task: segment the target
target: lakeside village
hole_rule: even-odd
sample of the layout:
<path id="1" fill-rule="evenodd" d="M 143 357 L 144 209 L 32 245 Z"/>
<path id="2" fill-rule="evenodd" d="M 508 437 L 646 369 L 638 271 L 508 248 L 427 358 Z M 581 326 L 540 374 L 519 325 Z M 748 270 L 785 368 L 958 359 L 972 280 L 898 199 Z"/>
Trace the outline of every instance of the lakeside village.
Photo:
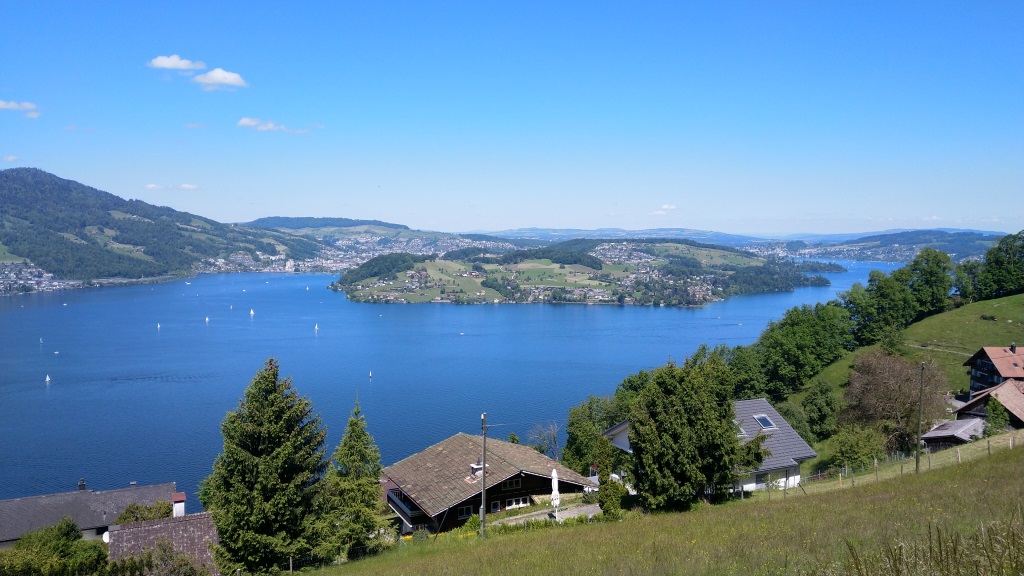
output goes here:
<path id="1" fill-rule="evenodd" d="M 493 253 L 501 253 L 515 250 L 516 246 L 508 242 L 475 240 L 455 236 L 434 238 L 419 237 L 397 238 L 365 234 L 334 239 L 312 259 L 295 260 L 283 255 L 238 252 L 226 258 L 208 259 L 196 264 L 192 274 L 252 272 L 295 273 L 339 273 L 358 266 L 375 257 L 395 253 L 406 253 L 424 256 L 468 248 L 480 248 Z M 171 280 L 172 276 L 155 278 L 71 280 L 61 279 L 29 262 L 0 263 L 0 295 L 55 291 L 93 286 L 107 286 Z M 611 284 L 621 293 L 630 293 L 636 283 L 662 282 L 661 272 L 651 264 L 655 257 L 639 249 L 639 244 L 627 241 L 603 243 L 590 253 L 608 264 L 618 264 L 634 268 L 631 273 L 620 278 L 613 278 L 605 274 L 593 275 L 589 280 Z M 598 303 L 643 304 L 628 296 L 618 299 L 605 286 L 582 286 L 575 288 L 552 286 L 533 286 L 512 298 L 495 298 L 492 302 L 548 302 L 552 301 Z M 391 286 L 389 290 L 373 300 L 402 303 L 407 301 L 403 294 L 415 293 L 427 287 L 430 278 L 424 273 L 410 271 L 404 283 L 380 281 L 378 287 Z M 720 299 L 715 293 L 711 276 L 697 276 L 672 282 L 685 282 L 692 302 L 705 303 Z M 490 302 L 481 290 L 465 301 L 477 303 Z M 434 299 L 439 302 L 463 301 L 453 297 Z M 465 275 L 478 277 L 481 273 L 467 271 Z"/>

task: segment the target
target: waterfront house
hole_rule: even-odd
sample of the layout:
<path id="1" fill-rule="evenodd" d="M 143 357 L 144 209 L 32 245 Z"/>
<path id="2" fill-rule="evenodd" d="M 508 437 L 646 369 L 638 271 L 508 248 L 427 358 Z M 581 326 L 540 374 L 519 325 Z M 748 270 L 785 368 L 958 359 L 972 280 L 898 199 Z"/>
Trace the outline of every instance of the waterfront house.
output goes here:
<path id="1" fill-rule="evenodd" d="M 401 518 L 403 535 L 420 529 L 435 532 L 447 531 L 462 525 L 471 517 L 479 514 L 483 481 L 486 476 L 486 511 L 491 513 L 522 508 L 537 502 L 538 497 L 552 494 L 552 470 L 557 470 L 559 493 L 581 492 L 594 486 L 592 482 L 529 446 L 487 438 L 486 475 L 481 464 L 483 437 L 459 433 L 383 469 L 382 477 L 388 505 Z"/>
<path id="2" fill-rule="evenodd" d="M 96 491 L 87 489 L 85 481 L 80 480 L 76 491 L 0 500 L 0 548 L 8 548 L 24 534 L 57 524 L 65 517 L 70 517 L 81 531 L 83 539 L 102 539 L 114 521 L 132 502 L 150 507 L 158 501 L 172 502 L 175 513 L 184 514 L 184 494 L 176 491 L 175 482 L 154 485 L 136 486 L 114 490 Z"/>

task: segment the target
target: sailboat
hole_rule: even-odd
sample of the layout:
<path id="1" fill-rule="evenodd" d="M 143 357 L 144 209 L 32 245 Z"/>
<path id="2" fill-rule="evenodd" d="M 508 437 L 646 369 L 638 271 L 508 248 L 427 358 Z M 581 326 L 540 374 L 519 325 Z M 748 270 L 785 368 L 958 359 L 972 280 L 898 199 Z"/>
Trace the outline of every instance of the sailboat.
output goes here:
<path id="1" fill-rule="evenodd" d="M 157 327 L 158 331 L 161 327 L 160 323 L 157 323 Z"/>
<path id="2" fill-rule="evenodd" d="M 45 378 L 45 382 L 48 384 L 50 383 L 51 379 L 49 375 L 47 374 Z"/>
<path id="3" fill-rule="evenodd" d="M 373 376 L 372 373 L 372 369 L 369 373 L 369 377 L 371 380 Z"/>
<path id="4" fill-rule="evenodd" d="M 208 315 L 205 319 L 206 324 L 210 323 L 209 322 L 209 318 Z"/>
<path id="5" fill-rule="evenodd" d="M 318 332 L 319 328 L 318 329 L 318 324 L 319 323 L 315 324 L 314 329 L 315 332 Z"/>
<path id="6" fill-rule="evenodd" d="M 253 317 L 254 315 L 254 310 L 252 309 L 250 309 L 250 317 Z"/>

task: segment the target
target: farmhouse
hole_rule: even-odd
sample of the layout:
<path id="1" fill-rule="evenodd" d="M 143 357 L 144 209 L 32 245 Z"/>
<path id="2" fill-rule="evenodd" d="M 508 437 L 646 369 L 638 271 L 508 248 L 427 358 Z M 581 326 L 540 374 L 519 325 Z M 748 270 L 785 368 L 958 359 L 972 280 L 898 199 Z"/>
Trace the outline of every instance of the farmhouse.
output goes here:
<path id="1" fill-rule="evenodd" d="M 765 399 L 735 400 L 734 409 L 739 436 L 743 444 L 761 432 L 767 437 L 763 445 L 770 453 L 759 468 L 740 478 L 734 486 L 735 490 L 751 491 L 765 488 L 769 478 L 778 487 L 796 487 L 800 481 L 800 463 L 816 456 L 815 452 Z M 628 436 L 629 426 L 628 421 L 623 421 L 604 432 L 604 436 L 610 439 L 612 445 L 631 453 Z"/>
<path id="2" fill-rule="evenodd" d="M 78 490 L 67 492 L 20 498 L 0 500 L 0 548 L 9 548 L 25 533 L 57 524 L 66 516 L 71 518 L 82 532 L 83 539 L 106 539 L 105 535 L 117 516 L 133 503 L 149 506 L 160 500 L 174 503 L 173 509 L 176 514 L 184 514 L 184 494 L 176 491 L 175 482 L 103 491 L 88 490 L 84 480 L 79 480 Z"/>
<path id="3" fill-rule="evenodd" d="M 962 365 L 970 368 L 970 388 L 972 392 L 982 391 L 1000 384 L 1008 379 L 1019 379 L 1024 380 L 1024 353 L 1012 343 L 1007 347 L 994 346 L 990 347 L 983 347 Z"/>
<path id="4" fill-rule="evenodd" d="M 487 438 L 486 475 L 481 465 L 483 437 L 459 433 L 383 469 L 382 477 L 388 505 L 402 520 L 402 534 L 421 529 L 436 532 L 446 531 L 462 525 L 471 517 L 480 513 L 482 478 L 486 476 L 486 510 L 491 513 L 524 507 L 536 502 L 535 497 L 552 493 L 552 470 L 557 470 L 559 493 L 579 492 L 595 485 L 586 478 L 530 447 L 495 439 Z"/>
<path id="5" fill-rule="evenodd" d="M 1010 420 L 1010 425 L 1015 429 L 1024 429 L 1024 379 L 1007 379 L 997 385 L 973 394 L 972 399 L 956 410 L 956 419 L 960 420 L 972 418 L 988 419 L 987 402 L 993 398 L 1007 410 Z"/>

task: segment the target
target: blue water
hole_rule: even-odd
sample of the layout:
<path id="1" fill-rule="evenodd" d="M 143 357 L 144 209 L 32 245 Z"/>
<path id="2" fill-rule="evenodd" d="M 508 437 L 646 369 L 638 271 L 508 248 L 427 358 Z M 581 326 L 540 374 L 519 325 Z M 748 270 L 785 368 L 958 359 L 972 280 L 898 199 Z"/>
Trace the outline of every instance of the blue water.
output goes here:
<path id="1" fill-rule="evenodd" d="M 327 425 L 329 453 L 338 442 L 357 396 L 386 466 L 459 431 L 479 433 L 480 413 L 487 411 L 492 435 L 504 438 L 512 431 L 524 439 L 534 424 L 566 420 L 568 409 L 591 394 L 608 394 L 629 374 L 687 357 L 700 344 L 751 344 L 768 323 L 793 306 L 828 300 L 857 281 L 864 282 L 870 269 L 892 270 L 892 264 L 846 262 L 850 272 L 830 275 L 832 287 L 734 298 L 698 309 L 568 305 L 390 305 L 354 303 L 325 288 L 334 275 L 215 274 L 166 284 L 71 291 L 0 298 L 0 499 L 75 489 L 79 477 L 95 490 L 171 481 L 188 494 L 188 511 L 200 510 L 196 490 L 223 446 L 219 427 L 226 411 L 236 408 L 246 386 L 268 357 L 275 357 L 301 394 L 310 398 Z"/>

